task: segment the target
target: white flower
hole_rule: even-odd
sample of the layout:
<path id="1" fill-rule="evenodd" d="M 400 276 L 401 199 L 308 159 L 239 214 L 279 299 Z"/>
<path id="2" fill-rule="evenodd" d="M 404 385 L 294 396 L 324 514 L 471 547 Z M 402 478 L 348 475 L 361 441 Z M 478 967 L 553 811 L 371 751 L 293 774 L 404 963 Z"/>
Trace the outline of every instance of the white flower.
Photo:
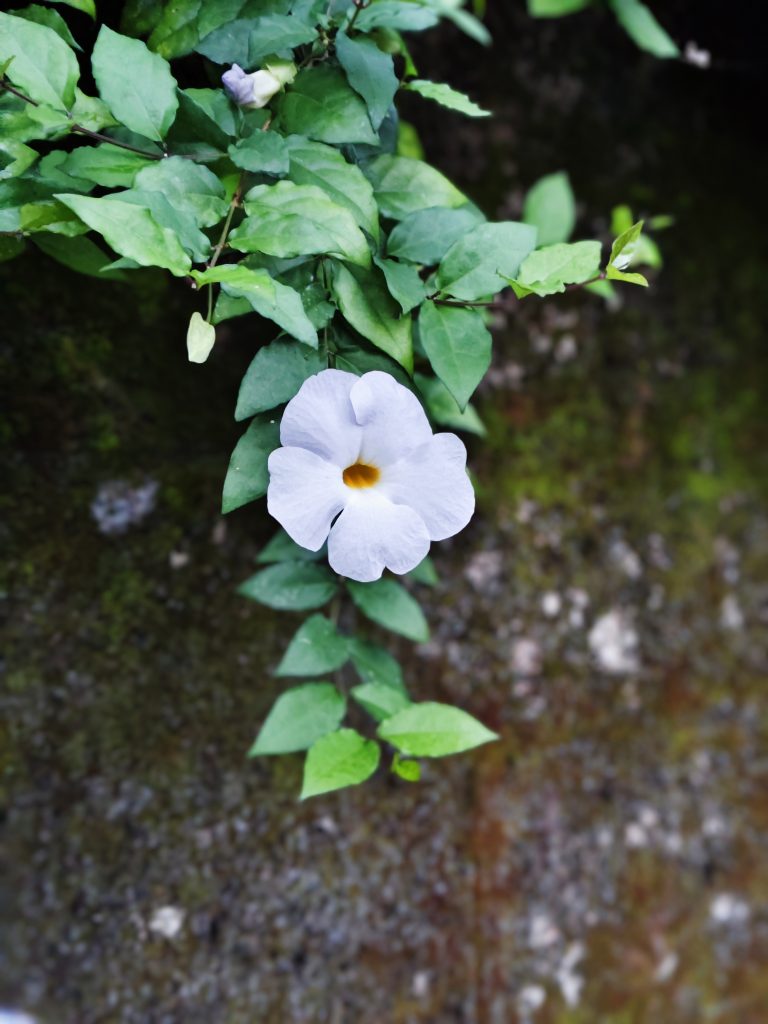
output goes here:
<path id="1" fill-rule="evenodd" d="M 466 451 L 458 437 L 450 433 L 433 434 L 423 408 L 414 394 L 385 372 L 373 371 L 360 377 L 330 368 L 308 379 L 287 406 L 279 429 L 282 446 L 269 456 L 268 509 L 296 543 L 316 552 L 328 538 L 328 558 L 333 569 L 342 575 L 365 583 L 380 578 L 385 567 L 400 574 L 410 571 L 427 555 L 431 541 L 451 537 L 465 527 L 474 512 L 474 493 L 465 469 Z"/>
<path id="2" fill-rule="evenodd" d="M 233 64 L 232 68 L 222 75 L 222 81 L 228 94 L 238 105 L 252 109 L 263 108 L 282 87 L 281 79 L 268 70 L 264 69 L 248 74 L 238 64 Z"/>

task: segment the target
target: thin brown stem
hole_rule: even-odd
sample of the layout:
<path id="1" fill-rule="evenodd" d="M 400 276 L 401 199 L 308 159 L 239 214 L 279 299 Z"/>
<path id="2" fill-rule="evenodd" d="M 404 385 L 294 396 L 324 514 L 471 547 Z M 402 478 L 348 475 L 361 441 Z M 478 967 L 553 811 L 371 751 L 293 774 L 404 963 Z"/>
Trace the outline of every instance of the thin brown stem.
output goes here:
<path id="1" fill-rule="evenodd" d="M 245 172 L 241 176 L 232 198 L 222 230 L 220 237 L 215 247 L 212 255 L 206 266 L 209 270 L 215 266 L 225 246 L 235 211 L 240 205 L 242 197 L 242 192 L 245 182 Z"/>
<path id="2" fill-rule="evenodd" d="M 358 17 L 362 10 L 366 9 L 370 4 L 371 0 L 353 0 L 355 10 L 346 28 L 347 33 L 352 30 Z"/>

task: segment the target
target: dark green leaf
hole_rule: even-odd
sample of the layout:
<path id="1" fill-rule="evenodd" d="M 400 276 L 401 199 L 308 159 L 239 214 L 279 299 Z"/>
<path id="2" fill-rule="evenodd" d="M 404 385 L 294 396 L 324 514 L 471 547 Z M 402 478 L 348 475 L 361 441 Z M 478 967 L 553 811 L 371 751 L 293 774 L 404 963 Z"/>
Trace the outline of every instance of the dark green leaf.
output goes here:
<path id="1" fill-rule="evenodd" d="M 88 180 L 108 188 L 131 185 L 139 171 L 154 161 L 149 158 L 107 143 L 94 146 L 87 145 L 81 146 L 69 153 L 60 165 L 60 170 L 74 177 Z"/>
<path id="2" fill-rule="evenodd" d="M 433 562 L 430 556 L 426 556 L 416 567 L 407 574 L 408 578 L 418 583 L 431 587 L 436 586 L 439 582 L 439 578 Z"/>
<path id="3" fill-rule="evenodd" d="M 515 277 L 522 261 L 534 249 L 536 242 L 536 229 L 530 225 L 513 222 L 481 224 L 462 237 L 448 250 L 438 270 L 437 282 L 440 289 L 457 298 L 470 301 L 494 294 L 506 286 L 508 278 Z"/>
<path id="4" fill-rule="evenodd" d="M 269 456 L 280 444 L 278 423 L 265 417 L 260 417 L 253 420 L 245 433 L 238 442 L 232 454 L 224 484 L 222 499 L 222 512 L 226 514 L 266 494 L 269 481 L 267 462 Z"/>
<path id="5" fill-rule="evenodd" d="M 235 165 L 250 171 L 277 176 L 286 175 L 289 168 L 289 155 L 285 138 L 274 132 L 262 132 L 253 133 L 228 148 L 229 157 Z"/>
<path id="6" fill-rule="evenodd" d="M 608 0 L 619 22 L 638 47 L 651 53 L 659 58 L 675 58 L 680 56 L 680 50 L 667 32 L 661 26 L 648 6 L 640 0 Z"/>
<path id="7" fill-rule="evenodd" d="M 292 136 L 286 140 L 289 149 L 290 163 L 289 177 L 298 185 L 313 185 L 322 188 L 334 202 L 347 208 L 354 216 L 357 223 L 375 239 L 379 236 L 378 209 L 371 184 L 356 165 L 349 164 L 338 150 L 324 144 L 310 141 L 299 136 Z"/>
<path id="8" fill-rule="evenodd" d="M 249 71 L 257 67 L 267 55 L 286 53 L 301 45 L 311 43 L 317 36 L 316 29 L 295 17 L 276 14 L 270 14 L 262 17 L 237 19 L 222 25 L 209 34 L 196 45 L 195 50 L 217 63 L 224 64 L 236 63 Z"/>
<path id="9" fill-rule="evenodd" d="M 382 51 L 373 39 L 362 36 L 351 38 L 343 32 L 338 32 L 335 42 L 337 57 L 345 71 L 350 85 L 365 100 L 373 127 L 378 130 L 392 103 L 400 83 L 394 73 L 393 56 Z"/>
<path id="10" fill-rule="evenodd" d="M 276 700 L 251 749 L 248 756 L 283 754 L 305 750 L 322 737 L 335 731 L 343 719 L 346 709 L 346 699 L 331 683 L 313 682 L 289 689 Z"/>
<path id="11" fill-rule="evenodd" d="M 384 721 L 411 704 L 410 700 L 402 691 L 383 684 L 374 682 L 360 685 L 352 688 L 350 695 L 370 714 L 378 721 Z"/>
<path id="12" fill-rule="evenodd" d="M 373 621 L 416 642 L 426 642 L 429 638 L 429 629 L 421 608 L 415 599 L 399 584 L 389 578 L 384 578 L 372 583 L 360 583 L 353 581 L 347 581 L 347 586 L 353 601 L 362 612 Z"/>
<path id="13" fill-rule="evenodd" d="M 445 386 L 437 379 L 416 373 L 415 381 L 427 407 L 429 413 L 434 422 L 440 425 L 462 430 L 481 436 L 487 435 L 485 427 L 473 406 L 469 404 L 463 412 Z"/>
<path id="14" fill-rule="evenodd" d="M 363 270 L 357 267 L 349 269 L 340 264 L 335 264 L 333 275 L 333 293 L 340 309 L 347 322 L 366 338 L 393 358 L 411 374 L 413 368 L 412 325 L 410 317 L 400 315 L 400 309 L 390 295 L 377 272 Z"/>
<path id="15" fill-rule="evenodd" d="M 336 592 L 337 584 L 326 568 L 311 563 L 292 562 L 273 565 L 261 571 L 243 583 L 238 590 L 239 594 L 278 610 L 293 610 L 300 611 L 314 609 L 326 604 Z"/>
<path id="16" fill-rule="evenodd" d="M 480 314 L 476 310 L 437 305 L 429 300 L 423 304 L 419 316 L 419 338 L 435 372 L 455 398 L 461 410 L 465 409 L 469 399 L 490 365 L 492 340 Z"/>
<path id="17" fill-rule="evenodd" d="M 5 72 L 10 81 L 32 99 L 60 110 L 67 110 L 74 104 L 75 88 L 79 75 L 78 63 L 74 53 L 64 40 L 51 28 L 0 11 L 0 65 L 10 60 Z"/>
<path id="18" fill-rule="evenodd" d="M 267 410 L 290 400 L 309 377 L 327 368 L 327 360 L 324 355 L 305 346 L 298 345 L 294 342 L 278 339 L 259 350 L 247 370 L 240 385 L 235 416 L 238 421 Z"/>
<path id="19" fill-rule="evenodd" d="M 281 528 L 259 553 L 256 560 L 260 564 L 266 564 L 289 561 L 316 561 L 322 556 L 324 548 L 314 552 L 300 546 L 291 539 Z"/>
<path id="20" fill-rule="evenodd" d="M 219 179 L 213 172 L 191 160 L 176 156 L 172 156 L 148 164 L 141 169 L 134 182 L 136 189 L 161 192 L 176 209 L 193 217 L 200 228 L 215 226 L 225 215 L 228 208 L 224 187 Z"/>
<path id="21" fill-rule="evenodd" d="M 349 643 L 347 638 L 339 634 L 331 621 L 320 613 L 312 616 L 304 622 L 292 639 L 286 652 L 276 671 L 277 676 L 306 676 L 322 674 L 338 670 L 349 658 Z"/>
<path id="22" fill-rule="evenodd" d="M 415 267 L 392 260 L 374 257 L 375 262 L 384 275 L 389 292 L 400 305 L 402 312 L 406 314 L 423 302 L 427 294 L 425 286 Z"/>
<path id="23" fill-rule="evenodd" d="M 279 113 L 279 126 L 283 133 L 302 135 L 315 140 L 332 144 L 362 144 L 377 145 L 378 137 L 372 128 L 365 103 L 349 85 L 344 74 L 340 69 L 329 67 L 314 67 L 300 72 L 295 81 L 282 98 Z"/>
<path id="24" fill-rule="evenodd" d="M 468 200 L 452 183 L 433 167 L 419 160 L 385 154 L 365 166 L 363 170 L 372 185 L 383 216 L 397 220 L 401 220 L 413 213 L 436 206 L 453 208 L 463 206 Z"/>
<path id="25" fill-rule="evenodd" d="M 429 266 L 438 264 L 452 245 L 465 234 L 484 220 L 483 215 L 471 204 L 454 209 L 437 207 L 428 208 L 411 214 L 394 227 L 387 242 L 387 254 L 418 264 Z"/>
<path id="26" fill-rule="evenodd" d="M 71 238 L 42 233 L 34 237 L 35 244 L 47 255 L 70 268 L 84 274 L 105 279 L 124 280 L 126 276 L 118 271 L 104 271 L 111 264 L 112 258 L 106 254 L 88 238 L 80 236 Z"/>
<path id="27" fill-rule="evenodd" d="M 350 656 L 361 681 L 366 684 L 375 684 L 390 687 L 405 693 L 405 688 L 402 671 L 400 664 L 388 651 L 371 643 L 355 638 L 350 641 Z"/>
<path id="28" fill-rule="evenodd" d="M 380 748 L 375 741 L 365 739 L 353 729 L 343 729 L 329 734 L 316 741 L 308 752 L 305 764 L 301 800 L 363 782 L 375 772 L 380 758 Z"/>

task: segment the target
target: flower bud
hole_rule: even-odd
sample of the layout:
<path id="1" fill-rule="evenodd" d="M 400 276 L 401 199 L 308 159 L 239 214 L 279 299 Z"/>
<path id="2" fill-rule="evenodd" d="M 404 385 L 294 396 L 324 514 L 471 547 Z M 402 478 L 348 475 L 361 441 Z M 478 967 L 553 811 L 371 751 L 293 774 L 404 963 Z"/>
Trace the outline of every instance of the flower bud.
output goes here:
<path id="1" fill-rule="evenodd" d="M 239 105 L 245 108 L 254 109 L 263 108 L 282 87 L 282 82 L 271 72 L 264 69 L 248 74 L 239 65 L 234 64 L 231 69 L 222 75 L 222 82 L 229 96 Z"/>

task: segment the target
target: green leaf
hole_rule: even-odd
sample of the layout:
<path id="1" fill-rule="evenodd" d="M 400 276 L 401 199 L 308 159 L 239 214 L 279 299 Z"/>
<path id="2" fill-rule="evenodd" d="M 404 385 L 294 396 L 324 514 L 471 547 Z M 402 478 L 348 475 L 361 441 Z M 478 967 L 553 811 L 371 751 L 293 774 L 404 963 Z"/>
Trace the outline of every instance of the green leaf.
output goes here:
<path id="1" fill-rule="evenodd" d="M 23 253 L 26 247 L 24 239 L 10 236 L 0 236 L 0 262 L 4 262 L 15 258 Z"/>
<path id="2" fill-rule="evenodd" d="M 332 254 L 363 267 L 370 266 L 371 259 L 369 246 L 364 235 L 349 210 L 333 202 L 322 189 L 307 185 L 297 185 L 289 181 L 281 181 L 274 185 L 260 185 L 250 190 L 245 197 L 245 209 L 248 216 L 228 238 L 232 248 L 247 252 L 260 252 L 279 257 L 288 258 L 313 254 Z"/>
<path id="3" fill-rule="evenodd" d="M 648 283 L 644 276 L 638 273 L 627 273 L 626 270 L 636 256 L 639 247 L 644 221 L 640 221 L 625 231 L 614 241 L 606 271 L 607 278 L 611 280 L 618 280 L 647 287 Z"/>
<path id="4" fill-rule="evenodd" d="M 294 542 L 284 530 L 280 529 L 260 552 L 256 559 L 258 564 L 267 564 L 288 561 L 314 561 L 322 557 L 324 548 L 316 552 L 304 548 Z"/>
<path id="5" fill-rule="evenodd" d="M 27 234 L 42 231 L 73 237 L 87 232 L 88 228 L 73 212 L 55 200 L 46 200 L 22 205 L 19 211 L 19 229 Z"/>
<path id="6" fill-rule="evenodd" d="M 372 583 L 360 583 L 353 581 L 347 581 L 347 587 L 354 603 L 368 618 L 386 628 L 416 642 L 426 642 L 429 638 L 429 628 L 420 606 L 404 587 L 389 578 L 384 578 Z"/>
<path id="7" fill-rule="evenodd" d="M 470 715 L 459 708 L 434 702 L 425 702 L 411 705 L 385 721 L 378 727 L 378 735 L 405 754 L 418 757 L 438 757 L 464 752 L 498 738 L 497 734 L 488 729 Z"/>
<path id="8" fill-rule="evenodd" d="M 0 180 L 16 177 L 20 175 L 38 159 L 37 151 L 13 139 L 6 140 L 0 139 Z"/>
<path id="9" fill-rule="evenodd" d="M 96 133 L 105 127 L 113 127 L 118 124 L 112 116 L 107 106 L 101 99 L 84 94 L 77 86 L 75 92 L 75 103 L 71 110 L 72 120 L 79 125 Z"/>
<path id="10" fill-rule="evenodd" d="M 313 42 L 317 35 L 316 29 L 295 17 L 276 14 L 268 14 L 261 17 L 237 19 L 222 25 L 206 36 L 194 47 L 197 51 L 217 63 L 224 64 L 236 63 L 249 71 L 257 67 L 266 56 L 290 51 L 299 46 Z"/>
<path id="11" fill-rule="evenodd" d="M 46 26 L 56 32 L 67 45 L 77 50 L 81 49 L 72 35 L 66 22 L 58 12 L 37 4 L 32 4 L 24 8 L 13 11 L 15 16 Z"/>
<path id="12" fill-rule="evenodd" d="M 490 366 L 492 340 L 480 314 L 476 310 L 437 305 L 429 300 L 423 304 L 419 316 L 419 338 L 434 370 L 456 400 L 461 410 L 465 409 L 470 397 Z"/>
<path id="13" fill-rule="evenodd" d="M 209 169 L 183 157 L 171 156 L 145 165 L 137 175 L 134 184 L 137 189 L 162 192 L 168 200 L 176 209 L 193 217 L 199 227 L 204 228 L 214 226 L 226 215 L 229 205 L 225 197 L 225 189 L 218 177 Z"/>
<path id="14" fill-rule="evenodd" d="M 414 379 L 427 407 L 429 413 L 434 422 L 440 425 L 462 430 L 484 437 L 487 432 L 485 427 L 473 406 L 470 403 L 462 413 L 456 401 L 442 382 L 435 378 L 417 374 Z"/>
<path id="15" fill-rule="evenodd" d="M 616 280 L 628 283 L 639 285 L 644 287 L 648 287 L 648 282 L 644 275 L 637 273 L 629 273 L 620 271 L 610 264 L 606 270 L 606 276 L 608 280 Z"/>
<path id="16" fill-rule="evenodd" d="M 465 301 L 473 301 L 496 293 L 506 286 L 508 278 L 515 277 L 523 260 L 534 249 L 536 242 L 536 229 L 530 225 L 514 222 L 480 224 L 458 240 L 447 252 L 438 269 L 437 282 L 440 290 Z"/>
<path id="17" fill-rule="evenodd" d="M 353 638 L 350 642 L 350 657 L 359 676 L 364 684 L 374 684 L 388 687 L 405 693 L 405 688 L 401 666 L 397 660 L 387 651 L 383 648 L 358 638 Z"/>
<path id="18" fill-rule="evenodd" d="M 315 140 L 331 144 L 362 144 L 377 145 L 378 137 L 372 127 L 365 103 L 349 85 L 344 74 L 340 69 L 322 66 L 303 70 L 281 100 L 279 111 L 279 127 L 284 134 L 302 135 Z"/>
<path id="19" fill-rule="evenodd" d="M 235 165 L 250 171 L 277 176 L 287 175 L 289 168 L 289 157 L 286 139 L 275 132 L 253 132 L 250 136 L 228 147 L 229 157 Z"/>
<path id="20" fill-rule="evenodd" d="M 363 32 L 368 32 L 375 28 L 383 27 L 407 31 L 421 31 L 437 24 L 439 19 L 437 12 L 419 4 L 413 0 L 374 0 L 370 5 L 362 10 L 355 23 L 355 28 Z"/>
<path id="21" fill-rule="evenodd" d="M 619 22 L 638 47 L 649 52 L 659 58 L 675 58 L 680 56 L 679 48 L 659 23 L 650 9 L 639 0 L 608 0 Z"/>
<path id="22" fill-rule="evenodd" d="M 484 220 L 483 216 L 473 205 L 469 204 L 455 209 L 434 207 L 415 212 L 396 225 L 388 238 L 387 247 L 388 254 L 420 265 L 429 266 L 438 264 L 452 245 L 465 234 Z"/>
<path id="23" fill-rule="evenodd" d="M 543 296 L 564 292 L 567 284 L 583 283 L 597 276 L 599 272 L 601 256 L 601 244 L 597 241 L 583 241 L 575 243 L 550 245 L 533 252 L 522 263 L 516 281 L 511 282 L 519 297 L 531 293 Z"/>
<path id="24" fill-rule="evenodd" d="M 404 780 L 411 782 L 418 782 L 421 777 L 421 769 L 419 763 L 415 761 L 402 759 L 396 754 L 392 761 L 391 768 L 392 772 Z"/>
<path id="25" fill-rule="evenodd" d="M 559 17 L 582 10 L 591 4 L 593 0 L 528 0 L 528 10 L 530 15 L 534 17 L 545 18 Z"/>
<path id="26" fill-rule="evenodd" d="M 104 279 L 124 280 L 126 276 L 119 271 L 104 271 L 113 262 L 111 257 L 106 254 L 91 240 L 82 236 L 70 238 L 52 234 L 41 233 L 33 238 L 34 244 L 47 255 L 64 265 L 80 273 Z"/>
<path id="27" fill-rule="evenodd" d="M 347 322 L 372 343 L 392 357 L 410 373 L 413 369 L 412 324 L 410 317 L 400 315 L 399 308 L 376 273 L 358 268 L 349 269 L 340 264 L 334 264 L 332 290 L 341 311 Z"/>
<path id="28" fill-rule="evenodd" d="M 131 189 L 104 197 L 110 200 L 114 197 L 122 202 L 129 203 L 148 210 L 158 225 L 171 231 L 177 237 L 183 248 L 195 262 L 204 262 L 208 257 L 212 247 L 207 236 L 200 231 L 192 215 L 170 203 L 162 192 Z"/>
<path id="29" fill-rule="evenodd" d="M 355 700 L 359 704 L 378 721 L 383 721 L 410 705 L 410 700 L 402 691 L 381 683 L 374 682 L 356 686 L 351 689 L 350 694 Z"/>
<path id="30" fill-rule="evenodd" d="M 265 495 L 269 484 L 268 457 L 280 444 L 278 422 L 260 416 L 253 421 L 237 443 L 231 457 L 223 488 L 222 503 L 222 512 L 226 514 Z"/>
<path id="31" fill-rule="evenodd" d="M 299 136 L 294 136 L 286 140 L 289 149 L 290 163 L 289 177 L 298 185 L 312 185 L 322 188 L 334 202 L 347 208 L 353 215 L 357 223 L 375 239 L 379 237 L 378 209 L 371 184 L 356 165 L 349 164 L 338 150 L 324 144 L 310 141 Z"/>
<path id="32" fill-rule="evenodd" d="M 373 39 L 362 36 L 358 36 L 353 39 L 340 31 L 335 38 L 336 54 L 353 89 L 365 100 L 373 128 L 378 130 L 392 103 L 400 83 L 394 73 L 394 63 L 391 55 L 382 51 Z"/>
<path id="33" fill-rule="evenodd" d="M 101 96 L 119 122 L 141 135 L 157 141 L 164 139 L 175 117 L 178 105 L 177 87 L 167 62 L 160 56 L 151 52 L 142 41 L 121 35 L 102 25 L 94 47 L 92 59 L 93 73 Z"/>
<path id="34" fill-rule="evenodd" d="M 324 736 L 315 742 L 308 752 L 305 764 L 301 800 L 307 798 L 361 783 L 370 777 L 377 769 L 380 757 L 380 748 L 375 741 L 367 740 L 353 729 L 343 729 Z"/>
<path id="35" fill-rule="evenodd" d="M 87 145 L 81 146 L 69 153 L 60 165 L 60 169 L 65 173 L 77 178 L 85 179 L 108 188 L 123 186 L 130 186 L 141 169 L 153 162 L 151 159 L 107 143 L 94 146 Z"/>
<path id="36" fill-rule="evenodd" d="M 191 53 L 200 40 L 199 19 L 204 0 L 176 0 L 165 5 L 161 16 L 154 27 L 148 41 L 149 47 L 167 60 Z"/>
<path id="37" fill-rule="evenodd" d="M 490 116 L 490 112 L 482 108 L 463 93 L 454 89 L 449 85 L 416 78 L 403 87 L 437 103 L 446 108 L 459 112 L 471 117 L 485 117 Z"/>
<path id="38" fill-rule="evenodd" d="M 243 583 L 238 589 L 239 594 L 278 610 L 288 610 L 303 611 L 317 608 L 327 603 L 336 592 L 337 584 L 326 568 L 310 563 L 293 562 L 273 565 L 261 571 Z"/>
<path id="39" fill-rule="evenodd" d="M 143 266 L 155 266 L 167 269 L 177 276 L 185 276 L 190 270 L 191 262 L 174 233 L 167 228 L 161 227 L 147 210 L 132 204 L 106 198 L 102 199 L 71 194 L 58 194 L 54 196 L 71 209 L 90 227 L 101 234 L 115 251 Z"/>
<path id="40" fill-rule="evenodd" d="M 61 3 L 88 14 L 92 19 L 96 19 L 96 9 L 94 0 L 52 0 L 52 2 Z"/>
<path id="41" fill-rule="evenodd" d="M 59 110 L 68 110 L 74 103 L 76 85 L 79 75 L 78 64 L 74 52 L 52 28 L 13 15 L 0 12 L 0 65 L 12 59 L 5 71 L 5 76 L 31 99 Z"/>
<path id="42" fill-rule="evenodd" d="M 257 313 L 275 322 L 289 334 L 305 344 L 317 349 L 318 344 L 317 333 L 306 315 L 299 295 L 295 290 L 273 279 L 266 270 L 252 270 L 240 264 L 226 264 L 201 272 L 194 271 L 192 275 L 198 284 L 221 283 L 223 289 L 229 296 L 245 299 Z M 218 323 L 224 317 L 218 316 L 218 305 L 213 319 Z"/>
<path id="43" fill-rule="evenodd" d="M 374 257 L 374 261 L 384 275 L 389 292 L 396 299 L 405 315 L 424 301 L 427 293 L 425 285 L 415 267 L 410 265 L 391 260 Z"/>
<path id="44" fill-rule="evenodd" d="M 248 368 L 241 382 L 236 406 L 235 419 L 239 421 L 289 401 L 297 392 L 306 379 L 328 367 L 325 355 L 294 342 L 278 339 L 258 351 Z"/>
<path id="45" fill-rule="evenodd" d="M 195 154 L 205 147 L 213 147 L 208 151 L 213 159 L 226 152 L 228 146 L 238 131 L 239 112 L 230 101 L 223 89 L 187 89 L 178 91 L 179 106 L 176 118 L 169 132 L 168 141 L 176 152 Z"/>
<path id="46" fill-rule="evenodd" d="M 277 698 L 255 741 L 247 756 L 269 755 L 290 753 L 308 749 L 320 738 L 335 731 L 343 719 L 346 709 L 346 699 L 330 682 L 313 682 L 289 689 Z"/>
<path id="47" fill-rule="evenodd" d="M 384 154 L 365 166 L 363 170 L 373 187 L 382 215 L 399 221 L 415 212 L 436 206 L 453 208 L 465 205 L 468 199 L 446 178 L 437 170 L 424 162 L 409 158 Z"/>
<path id="48" fill-rule="evenodd" d="M 188 326 L 186 342 L 189 362 L 205 363 L 214 345 L 216 338 L 215 327 L 206 321 L 199 312 L 193 312 Z"/>
<path id="49" fill-rule="evenodd" d="M 461 8 L 460 4 L 463 0 L 431 0 L 431 6 L 436 7 L 442 16 L 450 20 L 462 31 L 471 38 L 482 45 L 487 46 L 491 44 L 491 34 L 478 17 Z M 482 15 L 485 11 L 485 0 L 475 0 L 474 6 L 476 13 Z"/>
<path id="50" fill-rule="evenodd" d="M 407 577 L 415 582 L 431 587 L 436 586 L 439 582 L 439 578 L 433 562 L 430 556 L 426 556 L 416 567 L 407 574 Z"/>
<path id="51" fill-rule="evenodd" d="M 537 245 L 544 246 L 567 241 L 572 234 L 576 219 L 575 200 L 568 176 L 564 171 L 544 176 L 535 183 L 526 195 L 523 210 L 523 221 L 538 228 Z"/>
<path id="52" fill-rule="evenodd" d="M 342 328 L 331 325 L 330 340 L 336 351 L 336 367 L 359 376 L 374 370 L 380 370 L 389 374 L 405 387 L 412 389 L 412 382 L 410 377 L 400 365 L 384 353 L 365 342 L 357 335 L 353 337 Z"/>
<path id="53" fill-rule="evenodd" d="M 336 671 L 349 659 L 349 646 L 348 639 L 338 633 L 333 623 L 323 615 L 317 614 L 312 616 L 304 622 L 292 639 L 284 656 L 276 670 L 277 676 L 307 676 Z"/>

